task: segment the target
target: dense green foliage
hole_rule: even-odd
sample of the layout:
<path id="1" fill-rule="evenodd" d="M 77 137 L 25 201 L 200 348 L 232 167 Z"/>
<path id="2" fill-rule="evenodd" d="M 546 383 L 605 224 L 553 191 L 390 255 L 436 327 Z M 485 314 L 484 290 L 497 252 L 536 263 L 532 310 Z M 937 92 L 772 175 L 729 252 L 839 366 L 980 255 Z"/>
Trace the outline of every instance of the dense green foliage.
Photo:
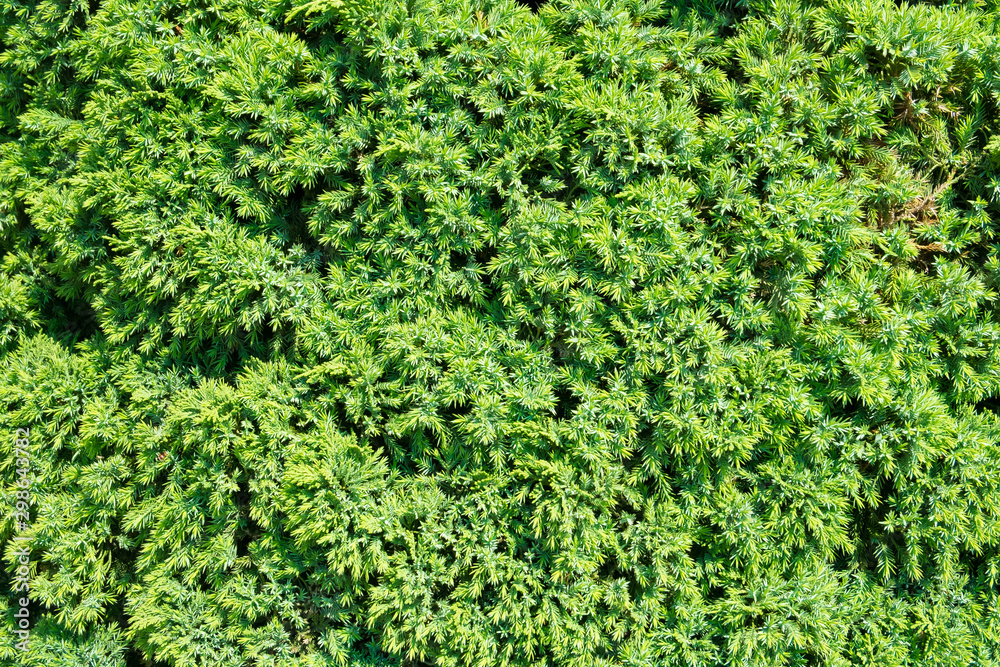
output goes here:
<path id="1" fill-rule="evenodd" d="M 632 0 L 555 0 L 534 11 L 511 0 L 24 0 L 5 0 L 0 7 L 0 462 L 3 483 L 0 662 L 44 667 L 433 665 L 443 667 L 998 665 L 1000 645 L 1000 6 L 990 3 L 897 4 L 889 0 L 765 0 L 696 4 Z M 15 520 L 15 429 L 30 428 L 32 625 L 29 651 L 15 649 Z"/>

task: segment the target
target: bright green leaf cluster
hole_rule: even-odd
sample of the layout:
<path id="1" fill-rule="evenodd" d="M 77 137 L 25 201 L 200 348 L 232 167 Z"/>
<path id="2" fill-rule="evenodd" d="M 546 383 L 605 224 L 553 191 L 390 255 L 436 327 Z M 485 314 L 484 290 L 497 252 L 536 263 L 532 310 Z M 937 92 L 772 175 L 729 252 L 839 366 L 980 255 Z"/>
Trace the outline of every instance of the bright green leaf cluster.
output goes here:
<path id="1" fill-rule="evenodd" d="M 29 666 L 316 667 L 620 667 L 997 665 L 1000 657 L 1000 8 L 992 1 L 908 4 L 882 0 L 554 0 L 533 9 L 511 0 L 101 0 L 19 0 L 0 5 L 0 504 L 15 506 L 15 429 L 30 428 L 32 612 L 30 650 L 15 648 L 16 520 L 1 512 L 0 662 Z"/>

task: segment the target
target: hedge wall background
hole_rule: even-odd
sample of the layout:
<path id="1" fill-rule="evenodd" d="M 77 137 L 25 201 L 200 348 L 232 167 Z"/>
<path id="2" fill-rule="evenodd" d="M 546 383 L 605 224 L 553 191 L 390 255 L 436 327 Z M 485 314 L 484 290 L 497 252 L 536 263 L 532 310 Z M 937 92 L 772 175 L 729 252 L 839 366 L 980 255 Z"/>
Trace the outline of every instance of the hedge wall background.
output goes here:
<path id="1" fill-rule="evenodd" d="M 980 2 L 906 4 L 880 0 L 639 1 L 554 0 L 534 9 L 508 0 L 113 0 L 20 2 L 0 3 L 0 504 L 17 503 L 15 429 L 30 428 L 31 518 L 25 531 L 3 510 L 0 661 L 44 667 L 207 666 L 607 667 L 745 665 L 996 665 L 1000 659 L 1000 317 L 1000 5 Z M 31 632 L 28 652 L 16 649 L 16 535 L 31 538 Z"/>

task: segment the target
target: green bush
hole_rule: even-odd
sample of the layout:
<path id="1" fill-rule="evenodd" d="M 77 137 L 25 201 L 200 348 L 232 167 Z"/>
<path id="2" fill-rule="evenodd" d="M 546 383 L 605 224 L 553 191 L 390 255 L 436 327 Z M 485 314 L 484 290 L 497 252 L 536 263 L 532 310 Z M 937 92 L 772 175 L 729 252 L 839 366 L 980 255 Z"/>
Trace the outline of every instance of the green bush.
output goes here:
<path id="1" fill-rule="evenodd" d="M 0 466 L 3 482 L 0 661 L 27 666 L 273 666 L 605 667 L 747 665 L 989 666 L 1000 660 L 1000 6 L 990 2 L 898 4 L 888 0 L 681 0 L 554 0 L 533 10 L 510 0 L 43 0 L 0 3 Z M 17 648 L 16 536 L 30 538 L 30 642 Z M 31 517 L 22 531 L 17 522 L 17 428 L 30 429 Z"/>

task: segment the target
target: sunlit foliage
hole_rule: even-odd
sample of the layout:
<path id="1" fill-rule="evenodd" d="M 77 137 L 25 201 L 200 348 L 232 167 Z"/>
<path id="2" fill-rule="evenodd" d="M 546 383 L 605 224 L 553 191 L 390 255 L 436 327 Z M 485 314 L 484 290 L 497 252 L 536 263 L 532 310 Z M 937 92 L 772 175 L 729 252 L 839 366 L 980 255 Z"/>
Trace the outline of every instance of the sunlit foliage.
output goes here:
<path id="1" fill-rule="evenodd" d="M 15 504 L 14 430 L 31 428 L 33 613 L 29 652 L 15 649 L 13 592 L 1 596 L 0 662 L 39 667 L 430 666 L 443 667 L 984 666 L 1000 663 L 1000 313 L 1000 8 L 993 2 L 905 4 L 890 0 L 732 1 L 553 0 L 534 9 L 510 0 L 43 0 L 0 5 L 0 505 Z M 16 524 L 2 511 L 0 589 L 12 590 Z"/>

